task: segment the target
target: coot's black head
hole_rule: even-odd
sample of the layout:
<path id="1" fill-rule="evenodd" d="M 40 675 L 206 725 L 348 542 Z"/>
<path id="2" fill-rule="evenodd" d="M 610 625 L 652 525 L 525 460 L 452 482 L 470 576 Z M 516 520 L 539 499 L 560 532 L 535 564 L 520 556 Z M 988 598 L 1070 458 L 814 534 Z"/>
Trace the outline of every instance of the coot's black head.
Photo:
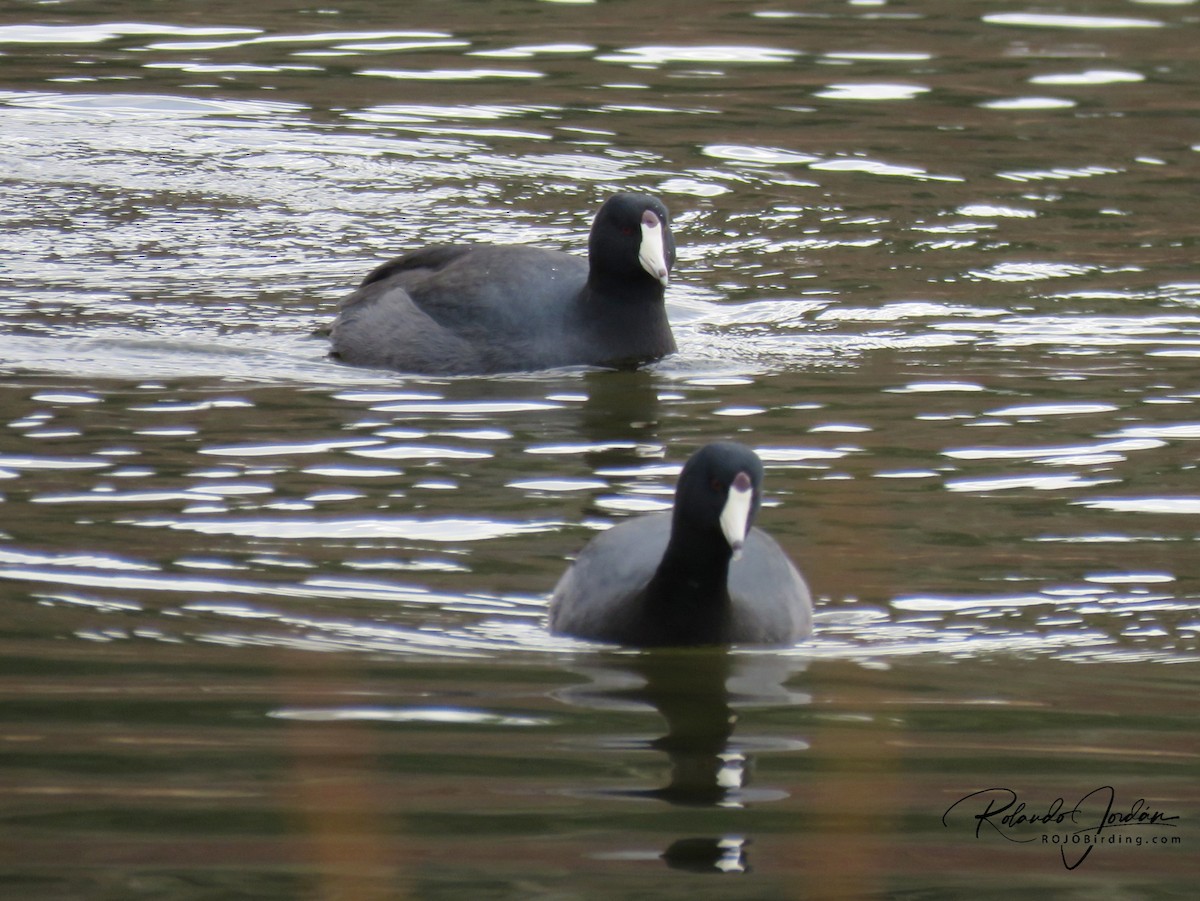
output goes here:
<path id="1" fill-rule="evenodd" d="M 670 229 L 669 212 L 662 202 L 652 196 L 621 192 L 609 198 L 598 211 L 592 225 L 589 241 L 589 259 L 592 280 L 625 288 L 632 292 L 657 283 L 657 293 L 666 286 L 675 258 L 675 243 Z"/>
<path id="2" fill-rule="evenodd" d="M 677 485 L 673 518 L 673 533 L 683 532 L 690 535 L 703 536 L 710 545 L 727 546 L 735 558 L 739 554 L 761 504 L 763 466 L 757 455 L 749 448 L 733 442 L 718 442 L 707 445 L 693 455 L 684 466 Z"/>

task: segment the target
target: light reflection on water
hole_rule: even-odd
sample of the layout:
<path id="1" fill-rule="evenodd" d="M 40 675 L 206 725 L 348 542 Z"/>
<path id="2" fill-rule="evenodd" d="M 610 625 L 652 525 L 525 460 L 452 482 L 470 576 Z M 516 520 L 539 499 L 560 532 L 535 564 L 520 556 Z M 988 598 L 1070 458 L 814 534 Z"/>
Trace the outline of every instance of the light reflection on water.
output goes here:
<path id="1" fill-rule="evenodd" d="M 166 593 L 288 598 L 388 600 L 387 589 L 356 583 L 254 577 L 274 569 L 267 552 L 316 556 L 306 566 L 351 568 L 395 566 L 445 579 L 433 596 L 444 604 L 480 595 L 495 567 L 534 536 L 552 536 L 536 556 L 536 576 L 514 582 L 527 629 L 517 647 L 539 647 L 543 602 L 561 564 L 590 531 L 615 518 L 667 505 L 679 465 L 660 431 L 676 410 L 739 421 L 769 468 L 768 516 L 785 525 L 800 513 L 807 523 L 794 551 L 800 559 L 855 539 L 841 534 L 838 508 L 805 503 L 817 484 L 865 478 L 899 486 L 886 492 L 902 504 L 907 482 L 973 498 L 1015 496 L 1017 509 L 1030 505 L 1030 490 L 1049 497 L 1048 515 L 1070 508 L 1152 514 L 1194 513 L 1193 495 L 1113 497 L 1127 479 L 1122 473 L 1134 459 L 1186 449 L 1196 424 L 1186 421 L 1112 428 L 1131 408 L 1129 402 L 1016 402 L 978 383 L 917 382 L 882 389 L 917 406 L 844 415 L 834 393 L 823 401 L 781 405 L 763 379 L 633 376 L 642 396 L 629 412 L 647 418 L 638 441 L 555 442 L 553 432 L 587 420 L 603 393 L 565 393 L 556 379 L 514 381 L 504 399 L 480 399 L 469 382 L 446 382 L 440 390 L 339 390 L 307 395 L 304 418 L 342 419 L 331 434 L 245 442 L 246 427 L 278 404 L 253 392 L 135 399 L 142 393 L 36 389 L 27 402 L 34 408 L 9 423 L 25 452 L 0 458 L 30 517 L 38 509 L 95 511 L 85 519 L 107 521 L 125 540 L 142 541 L 136 532 L 189 536 L 175 560 L 170 555 L 129 562 L 128 554 L 8 552 L 3 578 L 29 584 L 89 585 L 104 608 L 127 611 L 129 597 Z M 1028 562 L 1004 577 L 1045 584 L 1044 591 L 1021 595 L 996 594 L 977 573 L 919 609 L 954 614 L 954 647 L 989 653 L 998 646 L 1052 652 L 1068 646 L 1055 617 L 1073 615 L 1078 597 L 1065 600 L 1054 592 L 1072 579 L 1087 579 L 1091 618 L 1085 644 L 1103 657 L 1135 635 L 1138 643 L 1155 642 L 1145 629 L 1131 634 L 1128 617 L 1154 620 L 1166 660 L 1196 639 L 1179 618 L 1195 612 L 1187 597 L 1192 573 L 1130 564 L 1125 581 L 1137 583 L 1137 572 L 1159 573 L 1151 582 L 1183 594 L 1122 594 L 1121 578 L 1096 587 L 1095 568 L 1034 576 L 1051 558 L 1038 558 L 1028 576 Z M 870 582 L 843 571 L 839 580 L 849 587 L 849 597 L 826 592 L 816 653 L 830 653 L 846 635 L 839 612 L 854 611 L 864 590 L 874 609 L 898 617 L 925 586 L 912 578 L 895 597 L 871 592 Z M 849 631 L 854 655 L 945 651 L 947 618 L 899 636 L 888 615 L 852 620 Z M 114 416 L 138 418 L 142 439 L 191 444 L 192 464 L 182 477 L 164 478 L 149 449 L 113 447 L 102 437 Z M 1184 552 L 1195 541 L 1187 532 L 1141 536 L 1135 524 L 1127 535 L 1081 519 L 1074 536 L 1027 532 L 1026 542 L 1145 546 L 1149 538 L 1169 540 Z M 771 421 L 782 408 L 810 422 L 804 445 L 779 441 L 791 437 L 794 426 L 779 434 Z M 1063 425 L 1072 442 L 1021 445 L 995 429 L 1045 438 L 1045 429 Z M 236 581 L 209 566 L 209 576 L 197 580 L 195 559 L 221 557 L 241 574 Z M 955 446 L 962 428 L 988 425 L 989 441 Z M 479 516 L 462 508 L 462 497 L 495 497 L 497 506 Z M 39 485 L 30 476 L 79 473 L 91 481 Z M 147 578 L 105 572 L 108 560 L 156 572 Z M 959 409 L 949 416 L 921 413 L 930 397 Z M 903 427 L 909 446 L 899 467 L 891 431 Z M 1049 606 L 1048 616 L 1032 622 L 1015 615 L 1024 606 Z M 391 563 L 347 556 L 345 548 L 388 553 Z M 761 402 L 731 407 L 725 391 L 743 391 Z M 428 563 L 440 547 L 462 558 L 452 565 Z M 449 645 L 453 628 L 428 621 L 431 608 L 421 608 L 423 627 L 442 630 Z M 220 416 L 218 435 L 192 424 Z M 195 468 L 203 454 L 225 463 L 216 469 Z M 73 454 L 46 453 L 42 448 L 69 442 Z M 588 377 L 593 389 L 618 375 Z M 119 594 L 115 608 L 104 607 L 104 594 Z M 359 407 L 377 418 L 354 423 Z M 118 463 L 131 452 L 143 465 Z M 1053 467 L 1054 472 L 1020 470 L 1031 465 Z M 234 538 L 255 543 L 238 552 Z M 356 457 L 393 465 L 354 463 Z"/>

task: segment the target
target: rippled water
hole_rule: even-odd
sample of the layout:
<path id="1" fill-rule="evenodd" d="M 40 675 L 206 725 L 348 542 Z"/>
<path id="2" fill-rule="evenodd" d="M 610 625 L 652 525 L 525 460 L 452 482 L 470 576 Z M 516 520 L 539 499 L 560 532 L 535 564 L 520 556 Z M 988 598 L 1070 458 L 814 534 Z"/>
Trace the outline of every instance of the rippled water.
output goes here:
<path id="1" fill-rule="evenodd" d="M 403 4 L 51 4 L 0 8 L 0 689 L 0 759 L 10 779 L 0 810 L 0 884 L 17 897 L 678 897 L 701 888 L 728 897 L 996 897 L 1116 888 L 1131 897 L 1191 897 L 1197 832 L 1196 669 L 1200 648 L 1200 285 L 1194 208 L 1200 176 L 1200 5 L 1188 0 L 1030 5 L 856 2 L 504 2 Z M 380 259 L 428 241 L 492 240 L 580 250 L 600 199 L 627 187 L 662 195 L 673 211 L 680 260 L 667 297 L 681 352 L 642 372 L 560 371 L 499 378 L 418 379 L 333 364 L 321 335 L 340 297 Z M 768 467 L 764 524 L 802 566 L 819 600 L 814 640 L 777 654 L 623 654 L 544 634 L 546 592 L 586 538 L 620 518 L 669 505 L 677 468 L 696 445 L 730 436 L 756 447 Z M 1042 840 L 1018 845 L 939 818 L 958 797 L 1007 785 L 1040 807 L 1105 786 L 1178 816 L 1185 847 L 1104 847 L 1073 871 Z M 695 883 L 696 871 L 746 878 Z"/>

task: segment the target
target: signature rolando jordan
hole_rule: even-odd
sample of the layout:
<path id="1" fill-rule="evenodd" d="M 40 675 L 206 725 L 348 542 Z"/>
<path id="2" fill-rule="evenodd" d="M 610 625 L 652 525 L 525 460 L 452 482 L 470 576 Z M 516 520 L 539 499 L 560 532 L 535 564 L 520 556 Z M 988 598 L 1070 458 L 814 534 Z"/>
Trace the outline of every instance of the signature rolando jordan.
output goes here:
<path id="1" fill-rule="evenodd" d="M 1038 842 L 1057 845 L 1064 866 L 1069 870 L 1077 869 L 1099 844 L 1142 844 L 1144 839 L 1152 843 L 1178 844 L 1179 836 L 1166 837 L 1157 832 L 1148 836 L 1136 831 L 1144 828 L 1177 829 L 1179 818 L 1150 807 L 1142 797 L 1125 808 L 1117 806 L 1115 789 L 1111 786 L 1102 786 L 1086 793 L 1070 807 L 1062 797 L 1057 798 L 1043 810 L 1029 808 L 1012 789 L 996 787 L 970 793 L 954 802 L 942 815 L 943 826 L 950 827 L 953 819 L 968 813 L 975 821 L 974 834 L 978 839 L 986 826 L 1008 841 L 1021 843 Z M 1080 852 L 1073 862 L 1069 860 L 1068 847 Z M 1044 828 L 1037 834 L 1029 834 L 1038 825 Z M 1063 827 L 1052 832 L 1044 827 Z"/>

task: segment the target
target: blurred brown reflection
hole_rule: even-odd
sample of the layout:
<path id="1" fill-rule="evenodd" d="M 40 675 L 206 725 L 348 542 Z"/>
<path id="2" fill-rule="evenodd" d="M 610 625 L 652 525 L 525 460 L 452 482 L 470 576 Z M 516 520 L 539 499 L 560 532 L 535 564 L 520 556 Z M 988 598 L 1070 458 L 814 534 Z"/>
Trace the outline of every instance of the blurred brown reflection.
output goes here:
<path id="1" fill-rule="evenodd" d="M 305 865 L 313 875 L 312 896 L 315 901 L 381 901 L 406 898 L 404 845 L 387 839 L 391 828 L 379 793 L 372 790 L 372 774 L 379 770 L 383 749 L 371 724 L 347 718 L 313 722 L 295 718 L 287 719 L 286 740 L 290 777 L 279 785 L 279 804 L 295 822 L 294 830 L 308 844 Z M 280 656 L 279 685 L 285 704 L 300 707 L 310 706 L 316 697 L 328 704 L 330 684 L 353 682 L 362 677 L 360 662 L 353 656 L 319 653 L 308 655 L 302 669 L 293 665 L 299 661 Z"/>
<path id="2" fill-rule="evenodd" d="M 893 740 L 897 729 L 886 717 L 860 713 L 878 709 L 887 693 L 876 680 L 858 677 L 848 669 L 835 697 L 819 697 L 820 706 L 857 711 L 843 725 L 835 714 L 813 730 L 812 765 L 802 776 L 803 782 L 790 784 L 799 817 L 806 822 L 802 832 L 787 840 L 787 858 L 806 862 L 806 883 L 820 887 L 829 898 L 876 898 L 888 888 L 897 846 L 892 839 L 899 831 L 904 811 L 897 789 L 901 773 Z"/>

